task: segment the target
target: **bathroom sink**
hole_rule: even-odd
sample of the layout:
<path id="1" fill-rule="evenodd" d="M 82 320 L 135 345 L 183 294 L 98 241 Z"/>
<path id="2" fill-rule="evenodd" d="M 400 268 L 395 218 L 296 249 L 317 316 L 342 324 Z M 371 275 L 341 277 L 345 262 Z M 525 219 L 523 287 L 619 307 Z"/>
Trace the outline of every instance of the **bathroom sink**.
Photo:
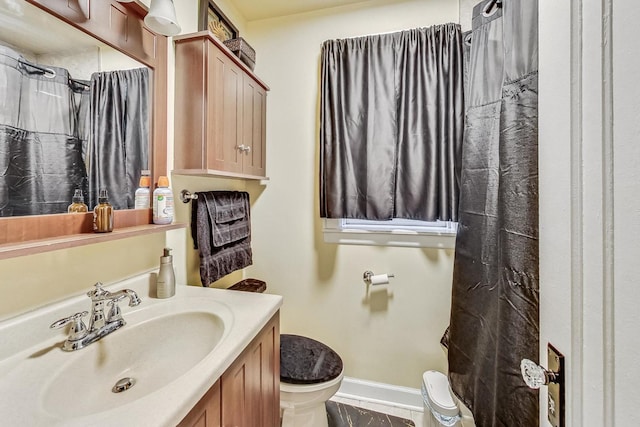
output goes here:
<path id="1" fill-rule="evenodd" d="M 282 300 L 280 296 L 186 286 L 177 286 L 175 297 L 156 300 L 155 292 L 149 290 L 149 275 L 141 275 L 104 288 L 110 290 L 133 289 L 143 301 L 136 307 L 121 306 L 126 325 L 90 345 L 75 351 L 63 351 L 62 345 L 70 333 L 66 328 L 50 329 L 51 322 L 88 309 L 90 302 L 85 293 L 0 323 L 0 425 L 85 427 L 89 426 L 176 426 L 233 362 L 280 307 Z M 112 390 L 117 383 L 125 390 L 116 393 Z"/>
<path id="2" fill-rule="evenodd" d="M 184 312 L 155 318 L 120 330 L 88 347 L 68 355 L 68 359 L 60 369 L 55 370 L 52 378 L 42 392 L 43 409 L 50 414 L 64 418 L 88 415 L 112 409 L 117 406 L 129 403 L 160 389 L 189 370 L 213 350 L 222 337 L 225 327 L 224 322 L 218 315 L 207 312 Z M 113 388 L 122 378 L 124 391 L 114 392 Z"/>

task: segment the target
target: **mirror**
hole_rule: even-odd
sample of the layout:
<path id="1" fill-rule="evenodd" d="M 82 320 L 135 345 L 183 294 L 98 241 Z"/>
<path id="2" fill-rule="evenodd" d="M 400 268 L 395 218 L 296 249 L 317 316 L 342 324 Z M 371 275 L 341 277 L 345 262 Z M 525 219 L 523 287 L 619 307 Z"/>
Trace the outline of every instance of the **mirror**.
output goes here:
<path id="1" fill-rule="evenodd" d="M 72 201 L 80 202 L 73 206 L 91 210 L 97 203 L 98 189 L 108 189 L 110 202 L 116 210 L 134 208 L 134 193 L 143 171 L 149 171 L 149 132 L 150 82 L 154 78 L 145 65 L 57 19 L 23 0 L 0 0 L 0 97 L 3 101 L 0 105 L 0 217 L 65 213 Z"/>
<path id="2" fill-rule="evenodd" d="M 148 8 L 139 1 L 124 4 L 114 0 L 76 0 L 72 1 L 48 0 L 0 0 L 0 27 L 7 30 L 20 40 L 19 44 L 5 34 L 5 42 L 15 46 L 23 43 L 25 51 L 39 51 L 50 42 L 57 42 L 62 48 L 50 47 L 56 51 L 68 51 L 71 45 L 80 51 L 87 50 L 95 57 L 95 50 L 101 52 L 101 62 L 109 46 L 109 56 L 120 52 L 126 55 L 124 60 L 130 68 L 142 64 L 149 70 L 152 105 L 149 114 L 149 132 L 150 136 L 149 165 L 152 186 L 157 182 L 159 175 L 167 175 L 166 130 L 167 104 L 167 38 L 156 34 L 144 26 L 143 20 Z M 21 216 L 10 218 L 0 218 L 0 244 L 14 243 L 91 232 L 89 215 L 58 214 L 54 215 Z M 116 227 L 126 227 L 150 223 L 150 209 L 116 211 Z M 28 9 L 40 13 L 41 21 L 36 25 L 46 37 L 35 41 L 25 35 L 37 32 L 32 28 L 15 29 L 16 22 L 28 22 L 26 15 Z"/>

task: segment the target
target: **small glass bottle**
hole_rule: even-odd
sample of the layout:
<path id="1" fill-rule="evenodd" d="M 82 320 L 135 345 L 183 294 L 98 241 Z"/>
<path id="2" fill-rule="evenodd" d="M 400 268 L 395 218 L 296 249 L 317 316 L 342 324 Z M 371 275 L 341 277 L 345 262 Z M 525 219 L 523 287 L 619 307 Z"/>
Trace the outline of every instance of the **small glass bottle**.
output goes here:
<path id="1" fill-rule="evenodd" d="M 81 189 L 76 189 L 72 198 L 72 203 L 68 207 L 68 213 L 84 213 L 88 212 L 88 208 L 84 201 L 83 194 Z"/>
<path id="2" fill-rule="evenodd" d="M 99 192 L 99 204 L 94 209 L 94 215 L 93 226 L 94 232 L 101 233 L 113 231 L 113 210 L 112 206 L 108 201 L 107 190 L 103 188 Z"/>

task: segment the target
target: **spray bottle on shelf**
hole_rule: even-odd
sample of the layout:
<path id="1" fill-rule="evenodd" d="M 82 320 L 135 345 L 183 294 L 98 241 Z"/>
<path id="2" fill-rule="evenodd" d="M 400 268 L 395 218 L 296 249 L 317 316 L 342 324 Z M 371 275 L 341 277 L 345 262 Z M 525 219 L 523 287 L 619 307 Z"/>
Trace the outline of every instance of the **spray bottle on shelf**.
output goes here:
<path id="1" fill-rule="evenodd" d="M 135 192 L 135 202 L 134 209 L 148 209 L 150 206 L 151 196 L 150 185 L 151 187 L 150 170 L 143 170 L 139 182 L 139 188 Z"/>
<path id="2" fill-rule="evenodd" d="M 68 213 L 83 213 L 88 212 L 88 208 L 84 201 L 83 194 L 81 189 L 76 189 L 72 198 L 72 203 L 68 207 Z"/>
<path id="3" fill-rule="evenodd" d="M 165 176 L 160 176 L 158 180 L 158 188 L 155 189 L 153 193 L 153 222 L 156 224 L 169 224 L 173 221 L 174 211 L 174 203 L 172 191 L 168 188 L 169 184 L 168 178 Z"/>
<path id="4" fill-rule="evenodd" d="M 95 232 L 100 233 L 113 231 L 113 210 L 112 205 L 108 202 L 107 189 L 103 188 L 99 192 L 99 204 L 94 209 L 93 228 Z"/>

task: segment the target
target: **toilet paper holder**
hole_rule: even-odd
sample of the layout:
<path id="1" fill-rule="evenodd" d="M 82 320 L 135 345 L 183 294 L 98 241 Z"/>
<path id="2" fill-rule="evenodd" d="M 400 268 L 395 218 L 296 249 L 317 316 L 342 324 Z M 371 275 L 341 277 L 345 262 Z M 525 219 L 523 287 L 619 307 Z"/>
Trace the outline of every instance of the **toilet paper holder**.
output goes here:
<path id="1" fill-rule="evenodd" d="M 389 282 L 387 278 L 395 278 L 394 274 L 378 275 L 377 276 L 371 271 L 368 270 L 363 273 L 363 281 L 368 285 L 372 285 L 385 284 Z M 375 276 L 377 277 L 380 276 L 381 280 L 385 275 L 387 280 L 380 281 L 371 279 Z"/>

